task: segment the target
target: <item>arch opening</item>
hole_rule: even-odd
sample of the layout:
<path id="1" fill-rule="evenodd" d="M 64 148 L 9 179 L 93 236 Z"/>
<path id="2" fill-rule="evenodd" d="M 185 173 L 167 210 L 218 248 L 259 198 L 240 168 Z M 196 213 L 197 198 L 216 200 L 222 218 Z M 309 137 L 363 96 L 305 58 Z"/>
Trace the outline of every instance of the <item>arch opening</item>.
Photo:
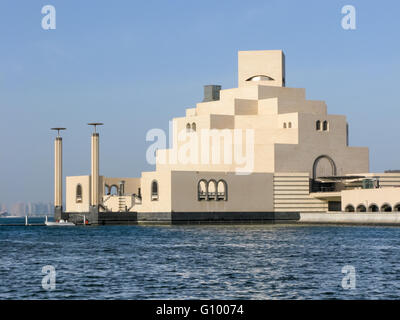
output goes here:
<path id="1" fill-rule="evenodd" d="M 381 206 L 381 210 L 379 211 L 384 212 L 392 212 L 392 207 L 388 204 L 384 204 Z"/>
<path id="2" fill-rule="evenodd" d="M 213 180 L 209 180 L 207 184 L 207 199 L 216 199 L 217 185 L 216 181 L 212 179 Z"/>
<path id="3" fill-rule="evenodd" d="M 319 177 L 336 176 L 337 172 L 335 162 L 329 156 L 325 155 L 320 155 L 322 156 L 317 157 L 314 162 L 313 165 L 313 179 L 315 179 Z"/>
<path id="4" fill-rule="evenodd" d="M 217 188 L 217 200 L 222 200 L 226 201 L 227 199 L 227 185 L 226 181 L 221 179 L 221 180 L 218 181 Z"/>
<path id="5" fill-rule="evenodd" d="M 82 201 L 82 188 L 81 184 L 78 184 L 76 187 L 76 203 L 81 203 Z"/>
<path id="6" fill-rule="evenodd" d="M 116 185 L 112 185 L 110 188 L 109 194 L 112 195 L 118 195 L 118 186 Z"/>
<path id="7" fill-rule="evenodd" d="M 368 209 L 369 212 L 377 212 L 379 211 L 379 207 L 375 204 L 371 204 Z"/>
<path id="8" fill-rule="evenodd" d="M 357 206 L 356 211 L 359 212 L 365 212 L 367 211 L 365 205 L 361 204 Z"/>
<path id="9" fill-rule="evenodd" d="M 207 198 L 207 181 L 203 179 L 198 182 L 198 200 L 206 200 Z"/>
<path id="10" fill-rule="evenodd" d="M 158 182 L 155 180 L 153 180 L 151 184 L 151 200 L 154 201 L 158 200 L 159 196 L 158 189 Z"/>
<path id="11" fill-rule="evenodd" d="M 323 123 L 323 129 L 322 127 L 323 131 L 328 131 L 329 125 L 328 127 L 328 122 L 325 120 Z"/>

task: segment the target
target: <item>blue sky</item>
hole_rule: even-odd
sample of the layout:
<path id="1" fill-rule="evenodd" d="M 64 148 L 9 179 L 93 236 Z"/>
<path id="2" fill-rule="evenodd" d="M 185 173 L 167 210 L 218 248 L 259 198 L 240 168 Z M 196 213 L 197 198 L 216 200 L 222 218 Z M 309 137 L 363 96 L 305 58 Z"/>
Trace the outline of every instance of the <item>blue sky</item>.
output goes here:
<path id="1" fill-rule="evenodd" d="M 170 118 L 184 115 L 185 108 L 192 107 L 201 100 L 204 84 L 220 84 L 224 88 L 237 87 L 237 50 L 256 50 L 283 49 L 286 55 L 286 86 L 307 88 L 307 99 L 326 100 L 329 114 L 346 114 L 350 125 L 350 145 L 370 147 L 370 171 L 400 168 L 399 131 L 398 76 L 400 72 L 398 31 L 400 27 L 400 3 L 395 1 L 271 1 L 149 1 L 1 0 L 0 8 L 0 204 L 18 201 L 53 201 L 53 133 L 48 128 L 63 125 L 69 129 L 64 133 L 64 175 L 88 174 L 90 170 L 90 131 L 87 122 L 100 121 L 106 124 L 101 129 L 101 174 L 108 176 L 139 176 L 141 171 L 153 169 L 146 163 L 145 152 L 149 144 L 145 140 L 146 132 L 153 127 L 167 129 Z M 348 3 L 356 7 L 357 30 L 344 30 L 341 26 L 341 8 Z M 43 30 L 41 8 L 49 4 L 56 7 L 56 30 Z"/>

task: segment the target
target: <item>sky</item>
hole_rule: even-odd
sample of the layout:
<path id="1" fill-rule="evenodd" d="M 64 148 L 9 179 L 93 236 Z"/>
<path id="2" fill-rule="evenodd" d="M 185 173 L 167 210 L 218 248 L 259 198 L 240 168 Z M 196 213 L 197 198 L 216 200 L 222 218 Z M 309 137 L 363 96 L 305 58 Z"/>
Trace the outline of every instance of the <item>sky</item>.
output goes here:
<path id="1" fill-rule="evenodd" d="M 57 126 L 68 127 L 63 134 L 63 176 L 90 174 L 90 128 L 87 122 L 105 122 L 100 129 L 100 175 L 119 177 L 134 177 L 154 168 L 146 162 L 146 150 L 151 143 L 145 140 L 147 131 L 154 128 L 168 129 L 168 120 L 185 115 L 186 110 L 202 100 L 204 84 L 219 84 L 224 89 L 237 87 L 237 51 L 242 50 L 266 50 L 283 49 L 286 57 L 286 86 L 306 88 L 307 99 L 326 101 L 329 114 L 346 114 L 350 128 L 350 145 L 370 147 L 370 170 L 374 172 L 400 168 L 400 157 L 398 121 L 400 114 L 399 102 L 400 44 L 398 40 L 400 1 L 337 0 L 306 0 L 192 1 L 151 1 L 1 0 L 0 8 L 0 203 L 53 201 L 53 141 L 55 134 L 49 128 Z M 42 8 L 52 4 L 56 10 L 56 30 L 42 29 Z M 342 29 L 342 8 L 352 4 L 356 10 L 356 30 Z"/>

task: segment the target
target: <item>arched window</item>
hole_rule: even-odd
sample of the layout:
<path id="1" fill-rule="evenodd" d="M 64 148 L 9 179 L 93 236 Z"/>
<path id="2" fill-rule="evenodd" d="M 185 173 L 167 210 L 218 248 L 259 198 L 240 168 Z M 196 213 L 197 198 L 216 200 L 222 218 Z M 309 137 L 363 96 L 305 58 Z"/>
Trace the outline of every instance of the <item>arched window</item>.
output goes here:
<path id="1" fill-rule="evenodd" d="M 82 188 L 81 184 L 78 184 L 76 188 L 76 203 L 81 203 L 82 201 Z"/>
<path id="2" fill-rule="evenodd" d="M 347 205 L 345 209 L 345 212 L 354 212 L 355 210 L 354 211 L 354 206 L 352 205 Z"/>
<path id="3" fill-rule="evenodd" d="M 394 207 L 394 211 L 396 212 L 400 212 L 400 203 L 396 204 Z"/>
<path id="4" fill-rule="evenodd" d="M 321 121 L 319 120 L 317 121 L 316 122 L 316 129 L 317 131 L 321 130 Z"/>
<path id="5" fill-rule="evenodd" d="M 356 211 L 359 212 L 365 212 L 367 211 L 365 205 L 361 204 L 357 206 Z"/>
<path id="6" fill-rule="evenodd" d="M 209 180 L 207 186 L 207 198 L 208 200 L 212 199 L 216 199 L 216 185 L 217 185 L 216 181 L 212 179 L 213 180 Z"/>
<path id="7" fill-rule="evenodd" d="M 292 128 L 292 123 L 290 121 L 288 124 L 288 128 Z"/>
<path id="8" fill-rule="evenodd" d="M 328 129 L 328 122 L 325 120 L 323 123 L 323 131 L 327 131 Z"/>
<path id="9" fill-rule="evenodd" d="M 287 128 L 287 125 L 285 121 L 283 124 L 283 128 Z"/>
<path id="10" fill-rule="evenodd" d="M 207 198 L 207 181 L 203 179 L 198 182 L 198 200 L 206 200 Z"/>
<path id="11" fill-rule="evenodd" d="M 388 204 L 384 204 L 381 206 L 381 210 L 379 211 L 384 212 L 392 212 L 392 207 Z"/>
<path id="12" fill-rule="evenodd" d="M 221 179 L 221 180 L 218 181 L 217 186 L 217 200 L 222 200 L 227 201 L 227 185 L 226 181 L 225 181 Z"/>
<path id="13" fill-rule="evenodd" d="M 190 123 L 187 123 L 186 127 L 186 131 L 189 132 L 191 131 L 191 127 Z"/>
<path id="14" fill-rule="evenodd" d="M 196 129 L 196 123 L 193 122 L 192 125 L 192 131 L 194 131 L 195 133 Z"/>
<path id="15" fill-rule="evenodd" d="M 104 190 L 104 194 L 106 195 L 110 195 L 110 189 L 109 185 L 105 184 Z"/>
<path id="16" fill-rule="evenodd" d="M 118 195 L 118 187 L 116 185 L 112 185 L 110 188 L 110 194 L 113 195 Z"/>
<path id="17" fill-rule="evenodd" d="M 375 204 L 371 204 L 368 209 L 369 212 L 378 212 L 379 210 L 378 206 Z"/>
<path id="18" fill-rule="evenodd" d="M 153 201 L 158 200 L 158 182 L 155 180 L 153 180 L 151 186 L 151 200 Z"/>

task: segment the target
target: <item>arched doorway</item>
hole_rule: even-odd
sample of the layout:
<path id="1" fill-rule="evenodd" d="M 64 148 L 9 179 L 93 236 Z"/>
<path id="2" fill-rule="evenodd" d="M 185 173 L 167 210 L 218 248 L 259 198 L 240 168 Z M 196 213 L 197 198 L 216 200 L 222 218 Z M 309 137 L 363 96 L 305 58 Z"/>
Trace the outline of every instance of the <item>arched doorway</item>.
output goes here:
<path id="1" fill-rule="evenodd" d="M 353 205 L 347 205 L 345 209 L 345 212 L 354 212 L 355 210 Z"/>
<path id="2" fill-rule="evenodd" d="M 313 179 L 315 179 L 319 177 L 336 176 L 336 166 L 334 162 L 329 156 L 325 155 L 321 155 L 315 159 L 313 166 Z"/>

